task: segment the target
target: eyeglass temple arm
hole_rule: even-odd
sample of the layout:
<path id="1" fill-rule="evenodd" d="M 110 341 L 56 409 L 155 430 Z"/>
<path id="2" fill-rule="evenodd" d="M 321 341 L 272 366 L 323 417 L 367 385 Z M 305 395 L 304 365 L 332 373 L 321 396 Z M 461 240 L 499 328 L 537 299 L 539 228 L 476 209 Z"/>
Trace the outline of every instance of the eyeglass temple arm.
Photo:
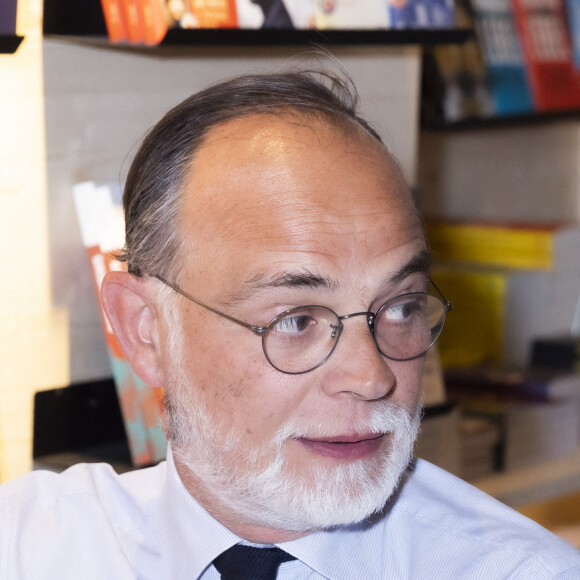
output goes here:
<path id="1" fill-rule="evenodd" d="M 166 280 L 166 279 L 159 275 L 155 275 L 154 277 L 160 280 L 164 284 L 171 288 L 176 292 L 200 306 L 230 321 L 249 329 L 257 335 L 263 335 L 267 331 L 267 327 L 256 326 L 234 317 L 218 310 L 198 300 L 186 292 L 179 286 Z"/>
<path id="2" fill-rule="evenodd" d="M 435 288 L 435 289 L 443 301 L 447 312 L 449 312 L 453 310 L 453 303 L 447 300 L 440 289 L 439 288 L 434 281 L 430 278 L 429 279 L 430 284 Z"/>

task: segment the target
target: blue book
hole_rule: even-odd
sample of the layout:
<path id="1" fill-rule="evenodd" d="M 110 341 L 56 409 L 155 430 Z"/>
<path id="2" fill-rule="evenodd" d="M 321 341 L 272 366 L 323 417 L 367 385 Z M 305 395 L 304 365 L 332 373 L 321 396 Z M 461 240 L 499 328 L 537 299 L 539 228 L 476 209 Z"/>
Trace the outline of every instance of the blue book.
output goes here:
<path id="1" fill-rule="evenodd" d="M 477 32 L 487 70 L 495 115 L 504 115 L 525 114 L 533 111 L 534 107 L 532 94 L 526 70 L 523 52 L 509 0 L 477 0 L 473 2 L 475 10 L 474 14 Z"/>
<path id="2" fill-rule="evenodd" d="M 580 0 L 566 0 L 566 10 L 567 22 L 571 40 L 573 53 L 573 61 L 576 69 L 580 69 Z"/>
<path id="3" fill-rule="evenodd" d="M 445 28 L 455 26 L 455 9 L 453 0 L 412 0 L 400 1 L 394 2 L 389 2 L 390 22 L 391 28 Z"/>

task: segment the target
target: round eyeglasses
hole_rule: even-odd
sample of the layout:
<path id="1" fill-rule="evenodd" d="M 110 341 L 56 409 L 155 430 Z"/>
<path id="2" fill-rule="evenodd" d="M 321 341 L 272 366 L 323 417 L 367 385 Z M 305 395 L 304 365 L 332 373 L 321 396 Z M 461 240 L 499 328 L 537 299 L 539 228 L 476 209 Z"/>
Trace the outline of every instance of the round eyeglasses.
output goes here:
<path id="1" fill-rule="evenodd" d="M 420 357 L 432 347 L 442 332 L 447 314 L 453 308 L 435 284 L 431 281 L 439 296 L 424 292 L 414 292 L 397 296 L 387 301 L 374 312 L 359 312 L 340 316 L 328 307 L 316 305 L 300 306 L 283 311 L 265 326 L 253 325 L 222 312 L 201 302 L 187 293 L 179 286 L 166 280 L 160 276 L 154 276 L 162 282 L 189 300 L 210 311 L 250 330 L 262 338 L 262 348 L 269 363 L 280 372 L 288 374 L 303 374 L 314 370 L 327 361 L 334 351 L 344 328 L 343 321 L 358 316 L 365 316 L 378 350 L 386 358 L 396 361 L 407 361 Z"/>

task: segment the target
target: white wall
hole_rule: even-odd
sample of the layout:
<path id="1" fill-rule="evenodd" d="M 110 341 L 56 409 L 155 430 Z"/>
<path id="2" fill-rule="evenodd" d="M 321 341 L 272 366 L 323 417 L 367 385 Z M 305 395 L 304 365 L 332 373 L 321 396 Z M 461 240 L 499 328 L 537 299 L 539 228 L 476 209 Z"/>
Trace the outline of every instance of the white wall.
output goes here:
<path id="1" fill-rule="evenodd" d="M 422 208 L 429 216 L 459 219 L 554 221 L 576 221 L 580 218 L 579 199 L 579 123 L 573 119 L 518 126 L 453 132 L 424 132 L 420 140 L 420 170 L 418 178 Z"/>

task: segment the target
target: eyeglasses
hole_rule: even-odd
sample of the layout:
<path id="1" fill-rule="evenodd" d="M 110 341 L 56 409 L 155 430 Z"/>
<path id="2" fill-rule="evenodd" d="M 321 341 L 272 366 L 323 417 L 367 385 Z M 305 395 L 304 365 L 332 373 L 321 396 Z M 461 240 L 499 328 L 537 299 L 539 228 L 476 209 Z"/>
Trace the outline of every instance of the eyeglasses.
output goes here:
<path id="1" fill-rule="evenodd" d="M 320 367 L 333 354 L 343 330 L 343 321 L 358 316 L 365 316 L 369 327 L 379 352 L 388 359 L 396 361 L 407 361 L 420 357 L 432 347 L 442 332 L 447 314 L 452 308 L 452 304 L 447 301 L 437 286 L 431 281 L 439 296 L 424 292 L 407 293 L 388 300 L 374 312 L 359 312 L 340 316 L 328 307 L 316 305 L 300 306 L 283 311 L 265 326 L 253 325 L 222 312 L 201 302 L 183 290 L 179 285 L 170 282 L 159 276 L 154 276 L 167 286 L 198 305 L 251 331 L 262 338 L 262 347 L 267 360 L 278 371 L 288 374 L 303 374 Z"/>

